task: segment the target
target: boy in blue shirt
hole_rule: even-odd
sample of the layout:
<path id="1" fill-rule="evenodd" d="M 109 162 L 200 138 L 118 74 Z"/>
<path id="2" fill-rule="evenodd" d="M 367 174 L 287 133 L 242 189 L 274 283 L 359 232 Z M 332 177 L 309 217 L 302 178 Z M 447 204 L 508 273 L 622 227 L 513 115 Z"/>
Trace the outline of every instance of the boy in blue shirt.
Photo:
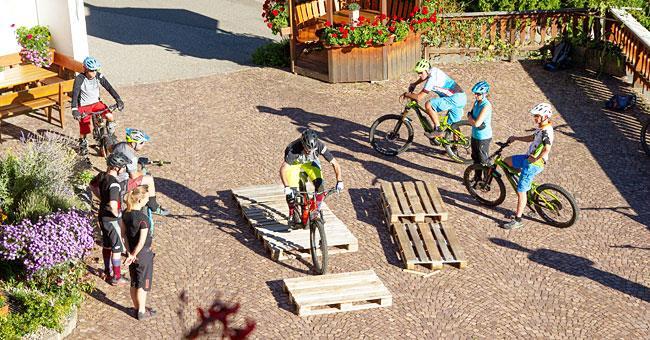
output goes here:
<path id="1" fill-rule="evenodd" d="M 472 89 L 476 99 L 472 108 L 468 115 L 469 122 L 472 127 L 471 146 L 471 156 L 475 164 L 487 164 L 489 161 L 489 148 L 492 138 L 491 117 L 492 119 L 492 105 L 486 97 L 490 89 L 490 85 L 485 81 L 479 81 Z M 480 180 L 481 173 L 477 171 L 475 180 Z"/>

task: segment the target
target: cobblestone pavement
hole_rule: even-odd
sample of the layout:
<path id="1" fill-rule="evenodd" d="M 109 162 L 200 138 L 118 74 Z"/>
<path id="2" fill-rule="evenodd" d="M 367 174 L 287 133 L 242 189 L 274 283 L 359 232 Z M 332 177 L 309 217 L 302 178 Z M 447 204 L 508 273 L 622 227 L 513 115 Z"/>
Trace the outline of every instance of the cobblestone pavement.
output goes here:
<path id="1" fill-rule="evenodd" d="M 600 109 L 611 92 L 625 90 L 617 80 L 595 81 L 589 73 L 547 73 L 533 62 L 473 64 L 443 67 L 467 89 L 481 77 L 493 84 L 495 141 L 533 127 L 527 110 L 538 102 L 549 101 L 562 113 L 554 119 L 557 141 L 540 181 L 558 183 L 574 193 L 582 210 L 579 222 L 567 230 L 551 227 L 532 217 L 521 230 L 507 231 L 497 226 L 517 202 L 511 188 L 503 205 L 495 209 L 480 207 L 470 198 L 460 180 L 465 167 L 450 161 L 439 149 L 432 149 L 418 127 L 414 146 L 398 158 L 381 157 L 367 144 L 369 126 L 378 116 L 401 109 L 396 97 L 408 85 L 408 78 L 384 83 L 330 85 L 274 69 L 252 69 L 225 75 L 118 89 L 127 103 L 127 113 L 117 116 L 121 127 L 145 127 L 153 137 L 148 156 L 172 161 L 172 165 L 154 169 L 160 202 L 172 209 L 174 216 L 157 219 L 155 277 L 150 302 L 162 315 L 140 323 L 127 312 L 131 304 L 126 288 L 111 287 L 98 280 L 97 289 L 82 305 L 73 339 L 134 338 L 178 338 L 182 330 L 177 314 L 179 292 L 188 290 L 191 306 L 206 306 L 219 292 L 225 300 L 241 303 L 240 321 L 249 316 L 257 321 L 256 338 L 469 338 L 647 338 L 650 333 L 650 252 L 649 177 L 650 159 L 638 151 L 639 122 L 649 118 L 639 110 L 619 114 Z M 240 186 L 280 182 L 277 175 L 283 149 L 307 125 L 319 131 L 343 167 L 347 191 L 327 203 L 359 240 L 359 252 L 331 256 L 330 263 L 332 273 L 374 269 L 393 295 L 393 307 L 323 316 L 297 317 L 281 288 L 281 279 L 309 275 L 307 264 L 296 260 L 283 263 L 272 262 L 241 216 L 228 190 Z M 470 264 L 467 269 L 448 268 L 426 279 L 403 271 L 378 206 L 379 180 L 428 180 L 438 185 Z M 30 117 L 17 117 L 3 123 L 3 136 L 20 136 L 20 127 L 58 129 Z M 524 153 L 526 146 L 522 142 L 508 151 Z M 75 135 L 74 121 L 66 126 L 65 134 Z M 331 168 L 325 167 L 326 180 L 333 177 Z M 184 313 L 192 320 L 194 311 Z M 16 144 L 11 139 L 4 146 Z"/>

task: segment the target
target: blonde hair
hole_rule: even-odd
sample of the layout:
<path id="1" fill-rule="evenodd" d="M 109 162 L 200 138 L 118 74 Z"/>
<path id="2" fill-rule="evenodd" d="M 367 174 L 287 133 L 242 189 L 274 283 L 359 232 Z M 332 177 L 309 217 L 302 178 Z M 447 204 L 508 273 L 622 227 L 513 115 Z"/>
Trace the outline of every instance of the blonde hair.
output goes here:
<path id="1" fill-rule="evenodd" d="M 139 186 L 127 193 L 125 199 L 127 207 L 126 211 L 130 211 L 133 210 L 133 207 L 138 204 L 141 200 L 147 196 L 148 192 L 148 186 L 146 185 L 142 185 L 140 186 Z"/>

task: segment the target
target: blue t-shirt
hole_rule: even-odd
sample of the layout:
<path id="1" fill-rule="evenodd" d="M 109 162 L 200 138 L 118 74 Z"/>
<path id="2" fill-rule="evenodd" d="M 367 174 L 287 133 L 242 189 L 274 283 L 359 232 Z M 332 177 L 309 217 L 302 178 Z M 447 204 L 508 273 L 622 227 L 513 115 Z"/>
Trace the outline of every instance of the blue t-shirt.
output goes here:
<path id="1" fill-rule="evenodd" d="M 485 109 L 485 119 L 483 120 L 484 128 L 482 129 L 472 126 L 472 139 L 483 140 L 492 138 L 491 118 L 492 116 L 492 106 L 488 99 L 484 98 L 481 102 L 475 101 L 471 113 L 472 118 L 476 121 L 484 107 Z"/>

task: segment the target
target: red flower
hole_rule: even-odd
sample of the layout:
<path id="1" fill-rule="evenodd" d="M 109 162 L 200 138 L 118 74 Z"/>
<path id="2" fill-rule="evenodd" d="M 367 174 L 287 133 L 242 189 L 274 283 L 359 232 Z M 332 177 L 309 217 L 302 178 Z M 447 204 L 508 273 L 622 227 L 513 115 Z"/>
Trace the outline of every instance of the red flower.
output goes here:
<path id="1" fill-rule="evenodd" d="M 366 40 L 366 45 L 371 45 L 373 41 L 371 37 L 367 42 Z"/>
<path id="2" fill-rule="evenodd" d="M 378 26 L 378 23 L 377 22 L 373 22 L 372 26 L 374 27 Z"/>
<path id="3" fill-rule="evenodd" d="M 386 15 L 382 13 L 380 17 L 380 20 L 384 20 L 388 17 Z"/>
<path id="4" fill-rule="evenodd" d="M 348 37 L 348 32 L 343 32 L 343 36 L 341 36 L 345 39 L 349 38 Z"/>
<path id="5" fill-rule="evenodd" d="M 383 35 L 384 31 L 383 33 L 383 30 L 379 30 L 378 33 L 379 35 Z"/>
<path id="6" fill-rule="evenodd" d="M 325 26 L 327 27 L 331 27 L 331 22 L 330 21 L 326 21 Z"/>
<path id="7" fill-rule="evenodd" d="M 388 28 L 390 32 L 394 32 L 395 30 L 395 26 L 391 26 Z"/>
<path id="8" fill-rule="evenodd" d="M 435 15 L 432 15 L 429 19 L 430 22 L 434 23 L 436 22 L 436 18 Z"/>
<path id="9" fill-rule="evenodd" d="M 330 35 L 334 38 L 338 38 L 338 34 L 337 33 L 333 33 Z"/>
<path id="10" fill-rule="evenodd" d="M 392 20 L 397 21 L 398 19 L 398 18 L 395 14 L 392 18 Z"/>
<path id="11" fill-rule="evenodd" d="M 416 6 L 413 11 L 416 12 L 420 11 L 419 10 L 419 7 L 417 6 Z"/>
<path id="12" fill-rule="evenodd" d="M 363 16 L 360 16 L 358 20 L 359 22 L 363 22 L 367 19 Z"/>
<path id="13" fill-rule="evenodd" d="M 428 8 L 429 7 L 423 7 L 422 10 L 422 14 L 427 15 L 429 11 Z"/>
<path id="14" fill-rule="evenodd" d="M 25 37 L 28 39 L 32 39 L 33 38 L 32 34 L 29 34 Z"/>
<path id="15" fill-rule="evenodd" d="M 266 17 L 266 12 L 262 12 L 262 17 Z"/>
<path id="16" fill-rule="evenodd" d="M 279 11 L 277 10 L 273 10 L 272 13 L 275 17 L 276 16 L 279 14 Z"/>
<path id="17" fill-rule="evenodd" d="M 351 28 L 350 26 L 350 31 L 354 31 L 355 29 L 355 28 L 353 25 Z"/>
<path id="18" fill-rule="evenodd" d="M 340 26 L 338 30 L 339 30 L 339 32 L 343 33 L 345 30 L 343 26 Z"/>
<path id="19" fill-rule="evenodd" d="M 271 23 L 269 23 L 267 24 L 268 28 L 272 28 L 273 24 Z"/>

